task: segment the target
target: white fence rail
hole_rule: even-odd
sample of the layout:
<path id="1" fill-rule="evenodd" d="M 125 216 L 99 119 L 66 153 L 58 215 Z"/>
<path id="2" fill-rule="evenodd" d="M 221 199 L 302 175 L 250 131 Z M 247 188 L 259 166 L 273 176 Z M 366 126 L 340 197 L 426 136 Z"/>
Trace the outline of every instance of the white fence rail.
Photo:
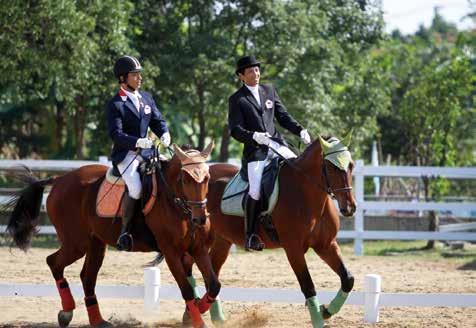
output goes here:
<path id="1" fill-rule="evenodd" d="M 385 306 L 440 307 L 476 307 L 476 294 L 455 294 L 451 293 L 437 294 L 395 293 L 381 293 L 381 276 L 373 274 L 367 274 L 364 280 L 364 292 L 352 292 L 346 302 L 347 305 L 364 306 L 364 322 L 374 323 L 379 321 L 379 307 Z M 150 267 L 144 269 L 144 286 L 96 286 L 96 296 L 103 298 L 139 298 L 144 299 L 144 311 L 160 314 L 160 300 L 183 300 L 180 291 L 177 286 L 160 286 L 160 268 Z M 268 289 L 262 288 L 223 288 L 220 292 L 220 300 L 225 301 L 255 302 L 292 303 L 304 303 L 304 297 L 301 291 L 297 290 Z M 58 293 L 55 285 L 16 284 L 0 283 L 0 297 L 45 297 L 57 297 Z M 327 305 L 334 297 L 337 292 L 325 291 L 317 292 L 318 301 Z M 74 297 L 83 297 L 83 291 L 81 285 L 70 284 L 70 288 Z M 199 292 L 202 296 L 205 292 L 204 288 L 199 287 Z"/>
<path id="2" fill-rule="evenodd" d="M 382 176 L 389 177 L 442 177 L 450 179 L 476 179 L 476 167 L 459 168 L 441 167 L 390 166 L 364 166 L 363 160 L 357 160 L 354 172 L 354 192 L 358 206 L 355 214 L 354 231 L 340 231 L 338 237 L 354 239 L 354 254 L 359 255 L 364 255 L 364 239 L 371 239 L 414 240 L 453 240 L 476 241 L 476 233 L 452 232 L 425 232 L 403 231 L 364 231 L 364 214 L 366 210 L 419 210 L 434 210 L 471 211 L 476 210 L 476 203 L 472 202 L 465 203 L 457 202 L 418 202 L 410 201 L 406 202 L 368 201 L 364 200 L 364 177 L 378 177 Z"/>
<path id="3" fill-rule="evenodd" d="M 337 238 L 349 238 L 354 239 L 354 254 L 359 255 L 364 255 L 364 240 L 375 239 L 414 240 L 453 240 L 476 241 L 476 233 L 457 232 L 463 230 L 473 228 L 473 225 L 459 226 L 452 229 L 442 228 L 440 232 L 383 231 L 364 231 L 364 213 L 368 210 L 413 210 L 418 211 L 429 210 L 476 211 L 476 203 L 472 202 L 418 202 L 410 201 L 406 202 L 388 201 L 365 201 L 364 196 L 364 177 L 442 177 L 452 179 L 476 179 L 476 167 L 457 168 L 445 167 L 385 166 L 364 166 L 363 160 L 357 160 L 354 171 L 355 195 L 358 204 L 355 216 L 354 231 L 340 231 Z M 64 172 L 90 164 L 110 164 L 103 155 L 98 161 L 75 161 L 53 160 L 0 160 L 0 171 L 10 171 L 18 169 L 20 163 L 35 171 Z M 41 227 L 40 233 L 54 233 L 52 226 Z M 7 202 L 8 196 L 0 196 L 0 204 Z M 4 231 L 5 226 L 0 226 L 0 232 Z"/>

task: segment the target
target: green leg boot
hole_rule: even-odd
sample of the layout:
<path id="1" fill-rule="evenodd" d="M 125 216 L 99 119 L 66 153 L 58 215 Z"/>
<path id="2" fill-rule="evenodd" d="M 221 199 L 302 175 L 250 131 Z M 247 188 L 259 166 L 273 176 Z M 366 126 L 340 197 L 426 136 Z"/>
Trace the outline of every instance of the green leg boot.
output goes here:
<path id="1" fill-rule="evenodd" d="M 320 312 L 320 305 L 317 296 L 313 296 L 307 299 L 306 300 L 306 305 L 308 308 L 311 317 L 313 328 L 321 328 L 325 327 L 325 323 Z"/>
<path id="2" fill-rule="evenodd" d="M 192 274 L 186 278 L 191 286 L 192 286 L 194 294 L 194 298 L 200 298 L 200 296 L 198 292 L 198 289 L 196 285 L 196 281 Z"/>
<path id="3" fill-rule="evenodd" d="M 211 305 L 210 311 L 212 322 L 216 325 L 223 324 L 226 320 L 226 318 L 223 312 L 221 302 L 219 298 L 217 298 L 215 302 Z"/>
<path id="4" fill-rule="evenodd" d="M 334 298 L 329 305 L 327 309 L 328 312 L 333 315 L 340 311 L 341 308 L 345 302 L 348 297 L 349 293 L 344 293 L 340 288 L 337 294 Z"/>

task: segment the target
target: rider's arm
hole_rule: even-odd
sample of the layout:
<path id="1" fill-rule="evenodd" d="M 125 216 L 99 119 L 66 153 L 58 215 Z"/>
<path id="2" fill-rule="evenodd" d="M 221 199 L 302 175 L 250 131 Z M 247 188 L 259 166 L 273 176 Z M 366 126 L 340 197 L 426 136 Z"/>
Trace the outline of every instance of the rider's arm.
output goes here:
<path id="1" fill-rule="evenodd" d="M 254 143 L 253 136 L 254 131 L 251 131 L 244 128 L 244 120 L 242 112 L 240 107 L 237 102 L 239 98 L 234 95 L 229 98 L 229 111 L 228 120 L 230 132 L 231 136 L 237 140 L 243 143 Z"/>
<path id="2" fill-rule="evenodd" d="M 133 150 L 135 149 L 138 138 L 134 136 L 129 135 L 123 131 L 123 124 L 122 122 L 123 118 L 121 113 L 119 109 L 115 105 L 113 101 L 108 103 L 106 108 L 108 129 L 109 134 L 113 141 L 116 145 L 126 149 Z"/>

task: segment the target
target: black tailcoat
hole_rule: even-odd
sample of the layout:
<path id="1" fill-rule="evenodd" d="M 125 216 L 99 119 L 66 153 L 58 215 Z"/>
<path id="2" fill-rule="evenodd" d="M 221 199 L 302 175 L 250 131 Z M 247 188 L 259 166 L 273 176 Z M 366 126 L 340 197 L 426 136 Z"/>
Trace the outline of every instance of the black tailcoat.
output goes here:
<path id="1" fill-rule="evenodd" d="M 272 85 L 259 85 L 259 93 L 261 105 L 260 107 L 249 89 L 244 85 L 229 98 L 229 128 L 232 137 L 244 144 L 243 157 L 243 164 L 254 161 L 264 160 L 267 156 L 268 151 L 268 147 L 263 145 L 258 145 L 252 138 L 254 132 L 267 132 L 275 139 L 280 140 L 281 144 L 286 144 L 274 125 L 274 118 L 283 127 L 298 136 L 303 128 L 286 110 L 279 97 L 275 89 Z"/>

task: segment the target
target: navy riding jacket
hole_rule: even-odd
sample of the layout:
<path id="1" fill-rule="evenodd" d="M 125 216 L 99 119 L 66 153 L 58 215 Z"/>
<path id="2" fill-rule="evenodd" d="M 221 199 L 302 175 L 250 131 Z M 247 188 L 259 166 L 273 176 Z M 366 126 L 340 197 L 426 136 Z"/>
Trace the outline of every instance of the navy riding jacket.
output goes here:
<path id="1" fill-rule="evenodd" d="M 108 102 L 106 107 L 108 130 L 109 134 L 113 141 L 113 147 L 111 156 L 112 162 L 116 165 L 122 161 L 130 150 L 136 150 L 136 143 L 138 139 L 146 137 L 148 126 L 159 137 L 168 131 L 167 124 L 158 109 L 152 97 L 149 93 L 143 91 L 139 91 L 139 99 L 140 107 L 138 111 L 128 96 L 121 90 Z"/>

